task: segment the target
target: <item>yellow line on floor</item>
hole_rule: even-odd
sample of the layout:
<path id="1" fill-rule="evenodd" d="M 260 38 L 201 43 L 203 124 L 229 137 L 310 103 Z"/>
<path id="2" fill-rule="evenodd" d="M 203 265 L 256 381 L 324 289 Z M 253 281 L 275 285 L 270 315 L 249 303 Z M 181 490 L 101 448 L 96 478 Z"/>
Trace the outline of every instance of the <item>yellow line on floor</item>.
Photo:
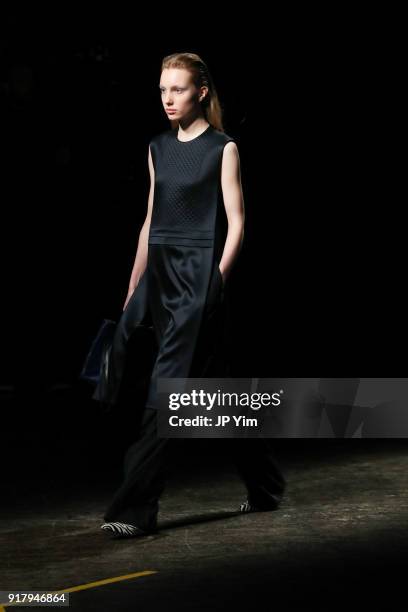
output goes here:
<path id="1" fill-rule="evenodd" d="M 157 571 L 151 570 L 145 570 L 147 571 L 138 572 L 121 576 L 114 577 L 88 583 L 56 591 L 46 591 L 53 594 L 77 592 L 78 591 L 101 586 L 108 584 L 140 577 L 157 573 Z M 17 605 L 22 606 L 21 602 L 16 603 L 0 603 L 0 612 L 5 612 L 5 607 L 9 607 Z M 27 589 L 28 592 L 31 589 Z"/>

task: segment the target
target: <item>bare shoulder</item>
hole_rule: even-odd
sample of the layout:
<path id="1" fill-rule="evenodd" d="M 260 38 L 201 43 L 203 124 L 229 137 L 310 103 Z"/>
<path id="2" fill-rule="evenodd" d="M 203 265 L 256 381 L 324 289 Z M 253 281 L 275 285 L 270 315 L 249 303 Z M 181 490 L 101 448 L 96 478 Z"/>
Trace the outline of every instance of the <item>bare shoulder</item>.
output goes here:
<path id="1" fill-rule="evenodd" d="M 222 161 L 222 167 L 228 171 L 232 172 L 238 168 L 240 164 L 239 152 L 236 142 L 231 140 L 226 143 L 223 148 Z"/>
<path id="2" fill-rule="evenodd" d="M 233 140 L 229 140 L 224 146 L 224 151 L 230 152 L 231 151 L 238 153 L 238 148 L 237 143 Z"/>
<path id="3" fill-rule="evenodd" d="M 223 163 L 228 164 L 235 164 L 239 162 L 239 154 L 238 147 L 235 141 L 229 141 L 224 145 L 223 150 Z"/>

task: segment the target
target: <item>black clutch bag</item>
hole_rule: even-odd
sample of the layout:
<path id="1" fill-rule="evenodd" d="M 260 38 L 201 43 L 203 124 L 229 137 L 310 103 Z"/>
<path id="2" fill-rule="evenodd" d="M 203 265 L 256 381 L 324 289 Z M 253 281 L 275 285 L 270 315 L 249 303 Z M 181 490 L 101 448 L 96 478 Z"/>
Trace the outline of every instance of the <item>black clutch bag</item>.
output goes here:
<path id="1" fill-rule="evenodd" d="M 117 322 L 110 319 L 104 319 L 98 330 L 87 355 L 80 373 L 79 378 L 88 382 L 96 386 L 100 380 L 102 368 L 108 356 L 109 349 L 111 345 L 116 328 Z"/>

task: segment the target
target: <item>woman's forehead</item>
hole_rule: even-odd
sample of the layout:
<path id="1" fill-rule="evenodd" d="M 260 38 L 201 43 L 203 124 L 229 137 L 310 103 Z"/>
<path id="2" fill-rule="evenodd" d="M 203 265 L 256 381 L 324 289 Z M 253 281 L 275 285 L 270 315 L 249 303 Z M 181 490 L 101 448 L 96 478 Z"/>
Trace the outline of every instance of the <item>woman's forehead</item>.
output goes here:
<path id="1" fill-rule="evenodd" d="M 185 85 L 191 83 L 191 73 L 187 70 L 183 68 L 167 68 L 162 71 L 160 82 L 161 85 Z"/>

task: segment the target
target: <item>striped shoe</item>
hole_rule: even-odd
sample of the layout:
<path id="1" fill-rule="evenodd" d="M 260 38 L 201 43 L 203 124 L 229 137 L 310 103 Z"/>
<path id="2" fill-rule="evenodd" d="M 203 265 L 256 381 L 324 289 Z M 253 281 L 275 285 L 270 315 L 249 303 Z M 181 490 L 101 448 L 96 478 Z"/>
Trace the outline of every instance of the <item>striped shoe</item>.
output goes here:
<path id="1" fill-rule="evenodd" d="M 250 504 L 248 500 L 244 501 L 246 502 L 240 504 L 239 508 L 239 512 L 244 513 L 255 511 L 257 510 Z"/>
<path id="2" fill-rule="evenodd" d="M 108 522 L 101 525 L 101 529 L 107 532 L 112 533 L 115 538 L 127 538 L 137 536 L 145 535 L 144 531 L 138 527 L 130 524 L 119 522 Z"/>
<path id="3" fill-rule="evenodd" d="M 273 511 L 278 509 L 279 505 L 278 503 L 275 504 L 271 506 L 265 507 L 259 507 L 255 506 L 249 502 L 248 498 L 246 501 L 240 504 L 239 508 L 239 512 L 244 513 L 252 512 Z"/>

